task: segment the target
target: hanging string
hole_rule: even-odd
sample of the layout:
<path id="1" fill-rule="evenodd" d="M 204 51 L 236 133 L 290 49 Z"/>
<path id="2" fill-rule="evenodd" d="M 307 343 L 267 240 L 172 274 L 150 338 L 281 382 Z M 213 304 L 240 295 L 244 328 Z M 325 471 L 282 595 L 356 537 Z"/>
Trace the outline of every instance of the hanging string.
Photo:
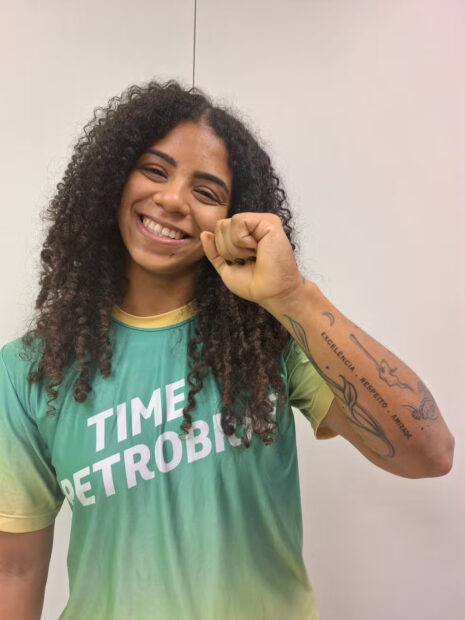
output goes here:
<path id="1" fill-rule="evenodd" d="M 193 48 L 193 66 L 192 83 L 192 87 L 194 90 L 195 82 L 195 71 L 196 49 L 196 8 L 197 0 L 194 0 L 194 27 Z"/>

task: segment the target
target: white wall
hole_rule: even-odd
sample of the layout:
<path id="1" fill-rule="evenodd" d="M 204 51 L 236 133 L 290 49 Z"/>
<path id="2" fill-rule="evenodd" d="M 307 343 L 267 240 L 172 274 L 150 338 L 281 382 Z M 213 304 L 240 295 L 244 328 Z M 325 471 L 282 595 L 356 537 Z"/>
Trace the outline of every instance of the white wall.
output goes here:
<path id="1" fill-rule="evenodd" d="M 465 257 L 459 240 L 464 231 L 465 157 L 465 4 L 459 0 L 333 0 L 254 0 L 197 0 L 196 85 L 240 110 L 264 140 L 283 179 L 300 226 L 303 271 L 343 313 L 405 361 L 427 384 L 456 440 L 454 468 L 446 477 L 416 480 L 400 478 L 375 467 L 341 437 L 317 443 L 307 421 L 296 411 L 305 541 L 304 553 L 322 620 L 462 620 L 465 603 L 462 580 L 465 571 L 464 422 L 461 390 L 464 371 Z M 193 1 L 78 2 L 71 5 L 52 0 L 37 2 L 2 2 L 0 19 L 7 24 L 1 39 L 3 97 L 0 102 L 3 203 L 0 244 L 3 292 L 0 329 L 1 344 L 20 335 L 36 294 L 36 268 L 41 241 L 38 214 L 52 194 L 70 155 L 72 142 L 95 108 L 134 82 L 175 77 L 190 85 L 192 72 Z M 43 619 L 55 620 L 67 600 L 66 558 L 70 521 L 67 505 L 58 516 Z"/>

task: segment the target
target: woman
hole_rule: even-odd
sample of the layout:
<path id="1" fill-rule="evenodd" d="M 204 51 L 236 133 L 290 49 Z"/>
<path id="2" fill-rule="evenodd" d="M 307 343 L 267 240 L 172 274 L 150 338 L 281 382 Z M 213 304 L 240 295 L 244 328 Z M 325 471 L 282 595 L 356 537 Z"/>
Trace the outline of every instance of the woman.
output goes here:
<path id="1" fill-rule="evenodd" d="M 422 393 L 411 370 L 344 318 L 296 268 L 290 210 L 269 158 L 245 126 L 202 94 L 187 91 L 174 81 L 131 87 L 88 125 L 47 213 L 51 224 L 41 255 L 43 266 L 34 329 L 1 349 L 1 467 L 6 479 L 0 501 L 0 531 L 14 533 L 50 529 L 65 497 L 73 511 L 68 563 L 71 596 L 60 618 L 282 619 L 318 618 L 313 591 L 302 557 L 302 525 L 292 404 L 309 418 L 318 439 L 343 435 L 375 464 L 404 476 L 443 475 L 449 466 L 452 443 L 437 408 L 410 401 L 428 439 L 434 435 L 434 454 L 418 431 L 409 446 L 394 420 L 390 429 L 381 417 L 387 414 L 378 398 L 376 410 L 368 411 L 374 395 L 340 373 L 361 373 L 375 385 L 372 360 L 387 355 L 391 388 Z M 345 337 L 352 347 L 344 356 L 335 351 L 332 340 Z"/>

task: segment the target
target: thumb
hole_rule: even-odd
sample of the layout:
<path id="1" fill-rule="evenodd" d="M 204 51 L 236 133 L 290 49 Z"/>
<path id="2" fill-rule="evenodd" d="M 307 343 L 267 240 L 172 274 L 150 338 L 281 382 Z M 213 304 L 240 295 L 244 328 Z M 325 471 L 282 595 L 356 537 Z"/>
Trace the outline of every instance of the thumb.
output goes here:
<path id="1" fill-rule="evenodd" d="M 200 239 L 206 256 L 211 263 L 218 272 L 219 273 L 226 265 L 225 261 L 218 253 L 215 242 L 215 236 L 213 232 L 207 231 L 202 231 L 200 235 Z"/>

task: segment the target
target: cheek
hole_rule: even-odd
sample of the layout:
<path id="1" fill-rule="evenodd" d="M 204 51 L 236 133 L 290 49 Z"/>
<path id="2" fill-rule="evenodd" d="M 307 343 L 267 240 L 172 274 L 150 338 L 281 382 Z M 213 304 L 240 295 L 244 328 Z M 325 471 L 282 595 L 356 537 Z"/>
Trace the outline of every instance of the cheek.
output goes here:
<path id="1" fill-rule="evenodd" d="M 213 211 L 215 212 L 196 213 L 196 222 L 200 230 L 204 230 L 214 232 L 215 228 L 216 222 L 221 219 L 225 219 L 227 215 L 227 209 L 223 208 Z"/>
<path id="2" fill-rule="evenodd" d="M 125 214 L 127 212 L 125 192 L 123 192 L 120 198 L 120 200 L 119 204 L 117 208 L 116 215 L 118 223 L 121 224 L 122 220 L 124 220 Z"/>
<path id="3" fill-rule="evenodd" d="M 123 222 L 130 223 L 132 208 L 131 210 L 132 205 L 135 200 L 136 194 L 134 184 L 130 179 L 126 184 L 122 192 L 117 210 L 117 215 L 118 223 L 121 225 Z"/>
<path id="4" fill-rule="evenodd" d="M 134 174 L 131 174 L 128 178 L 123 188 L 120 199 L 120 203 L 119 210 L 121 210 L 121 206 L 128 207 L 135 198 L 138 192 L 139 186 L 136 178 Z"/>
<path id="5" fill-rule="evenodd" d="M 123 207 L 122 209 L 122 205 L 120 202 L 120 206 L 119 204 L 116 214 L 116 217 L 119 228 L 121 229 L 122 226 L 125 218 L 125 211 Z"/>

